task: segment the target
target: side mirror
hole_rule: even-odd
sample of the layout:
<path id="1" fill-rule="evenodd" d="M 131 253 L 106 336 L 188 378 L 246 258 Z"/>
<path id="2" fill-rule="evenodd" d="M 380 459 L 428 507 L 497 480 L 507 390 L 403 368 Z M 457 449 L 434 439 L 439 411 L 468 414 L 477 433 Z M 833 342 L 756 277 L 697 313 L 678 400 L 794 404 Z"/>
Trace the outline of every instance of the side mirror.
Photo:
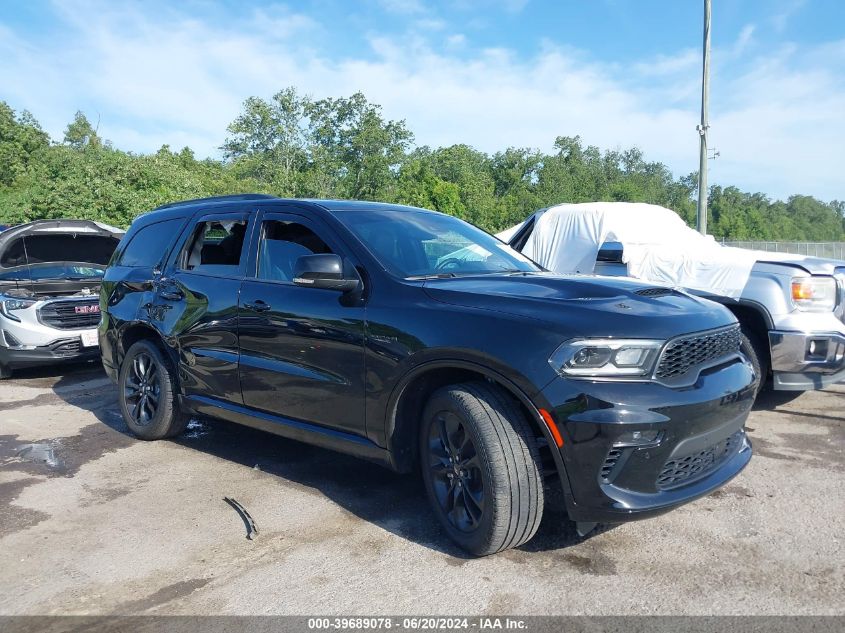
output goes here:
<path id="1" fill-rule="evenodd" d="M 600 262 L 623 263 L 623 245 L 618 242 L 606 242 L 601 245 L 596 260 Z"/>
<path id="2" fill-rule="evenodd" d="M 342 292 L 351 292 L 359 287 L 360 281 L 358 277 L 345 276 L 342 258 L 335 254 L 315 254 L 300 257 L 296 260 L 293 271 L 293 283 L 298 286 L 334 290 Z"/>

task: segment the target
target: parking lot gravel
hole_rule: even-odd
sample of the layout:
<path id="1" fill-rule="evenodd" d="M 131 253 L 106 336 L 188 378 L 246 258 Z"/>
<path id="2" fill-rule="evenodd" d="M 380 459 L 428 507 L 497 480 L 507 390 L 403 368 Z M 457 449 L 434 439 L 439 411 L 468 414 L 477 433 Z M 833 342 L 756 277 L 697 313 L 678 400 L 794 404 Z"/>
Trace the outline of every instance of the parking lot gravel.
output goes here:
<path id="1" fill-rule="evenodd" d="M 131 437 L 118 411 L 115 388 L 95 365 L 23 372 L 0 384 L 0 614 L 438 614 L 442 615 L 569 614 L 845 614 L 845 385 L 791 398 L 774 394 L 759 402 L 747 423 L 755 454 L 748 468 L 723 489 L 659 518 L 604 529 L 582 540 L 576 536 L 552 498 L 538 535 L 524 547 L 482 559 L 468 559 L 453 547 L 430 513 L 417 477 L 399 476 L 366 462 L 226 423 L 194 420 L 184 436 L 174 441 L 144 442 Z M 246 522 L 223 497 L 234 498 L 252 516 L 260 531 L 248 540 Z"/>

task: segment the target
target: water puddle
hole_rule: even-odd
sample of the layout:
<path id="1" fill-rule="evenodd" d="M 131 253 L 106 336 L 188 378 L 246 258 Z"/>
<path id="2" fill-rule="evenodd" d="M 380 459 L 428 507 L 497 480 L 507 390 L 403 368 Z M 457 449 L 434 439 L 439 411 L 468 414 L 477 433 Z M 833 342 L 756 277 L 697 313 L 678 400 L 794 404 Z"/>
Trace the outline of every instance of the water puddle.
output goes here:
<path id="1" fill-rule="evenodd" d="M 63 467 L 63 462 L 56 457 L 55 450 L 52 445 L 45 443 L 33 443 L 31 444 L 26 444 L 18 448 L 16 452 L 17 457 L 22 460 L 46 465 L 51 468 L 59 469 Z"/>
<path id="2" fill-rule="evenodd" d="M 201 438 L 209 434 L 210 431 L 207 424 L 193 417 L 189 422 L 183 435 L 183 437 L 192 439 Z"/>

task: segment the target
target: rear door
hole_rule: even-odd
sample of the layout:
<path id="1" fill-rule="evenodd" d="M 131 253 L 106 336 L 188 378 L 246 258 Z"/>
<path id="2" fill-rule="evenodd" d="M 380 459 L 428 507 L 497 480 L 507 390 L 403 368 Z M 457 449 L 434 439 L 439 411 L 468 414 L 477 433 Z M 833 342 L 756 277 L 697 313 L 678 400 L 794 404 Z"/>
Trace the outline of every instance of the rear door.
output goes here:
<path id="1" fill-rule="evenodd" d="M 253 215 L 243 210 L 232 210 L 198 215 L 186 228 L 179 245 L 164 271 L 155 281 L 156 300 L 150 308 L 150 317 L 176 345 L 179 355 L 180 377 L 185 395 L 206 397 L 238 403 L 242 402 L 238 373 L 238 296 L 246 264 L 248 248 L 246 243 Z"/>
<path id="2" fill-rule="evenodd" d="M 292 281 L 293 266 L 298 257 L 311 254 L 334 253 L 346 258 L 349 254 L 329 228 L 317 220 L 300 215 L 294 211 L 264 211 L 256 231 L 257 243 L 250 272 L 241 289 L 239 312 L 240 376 L 244 404 L 284 417 L 330 427 L 364 436 L 364 307 L 359 304 L 350 305 L 338 291 L 295 286 Z"/>

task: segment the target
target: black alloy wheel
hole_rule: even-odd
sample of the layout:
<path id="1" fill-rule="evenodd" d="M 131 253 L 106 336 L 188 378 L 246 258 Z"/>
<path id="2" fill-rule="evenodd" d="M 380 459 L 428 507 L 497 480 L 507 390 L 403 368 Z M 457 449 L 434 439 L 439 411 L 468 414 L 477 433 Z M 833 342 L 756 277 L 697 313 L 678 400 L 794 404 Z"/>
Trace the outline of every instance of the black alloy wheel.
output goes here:
<path id="1" fill-rule="evenodd" d="M 127 408 L 133 421 L 140 426 L 147 426 L 153 421 L 158 410 L 161 392 L 161 387 L 157 364 L 149 354 L 141 352 L 132 359 L 130 371 L 127 372 L 124 382 L 124 396 Z"/>
<path id="2" fill-rule="evenodd" d="M 478 528 L 485 509 L 485 489 L 481 467 L 476 448 L 470 435 L 459 418 L 452 412 L 445 411 L 438 413 L 429 431 L 428 465 L 431 470 L 434 495 L 451 524 L 461 532 L 469 532 Z"/>
<path id="3" fill-rule="evenodd" d="M 542 516 L 544 495 L 539 451 L 534 431 L 517 401 L 496 384 L 479 381 L 444 386 L 430 395 L 422 413 L 419 435 L 419 467 L 432 510 L 448 535 L 463 549 L 473 555 L 483 556 L 524 544 L 536 533 Z"/>
<path id="4" fill-rule="evenodd" d="M 120 390 L 119 395 L 120 405 L 126 424 L 135 435 L 144 440 L 154 440 L 177 436 L 184 431 L 189 420 L 188 414 L 180 409 L 177 395 L 178 389 L 174 364 L 160 345 L 148 339 L 135 342 L 129 349 L 120 366 L 119 379 Z"/>

